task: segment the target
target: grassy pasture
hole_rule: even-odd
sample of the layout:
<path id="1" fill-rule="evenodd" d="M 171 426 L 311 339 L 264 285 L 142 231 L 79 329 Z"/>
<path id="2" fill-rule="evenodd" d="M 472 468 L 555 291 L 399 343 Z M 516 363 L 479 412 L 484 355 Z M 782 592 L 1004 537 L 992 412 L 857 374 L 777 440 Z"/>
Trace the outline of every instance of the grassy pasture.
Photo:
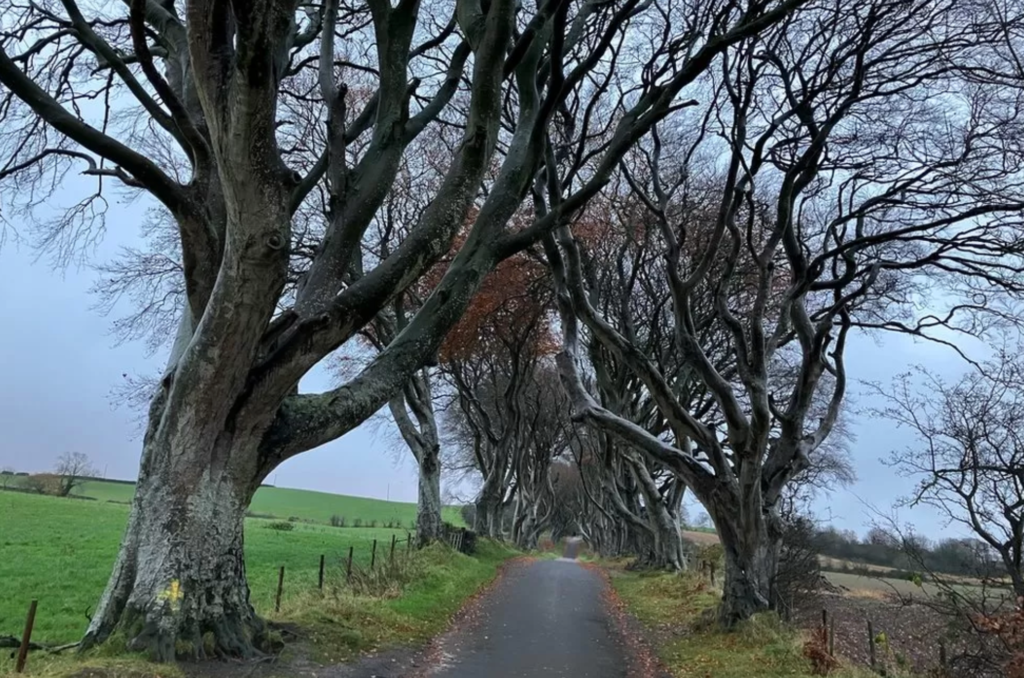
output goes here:
<path id="1" fill-rule="evenodd" d="M 93 609 L 109 576 L 128 515 L 128 506 L 106 502 L 65 499 L 14 492 L 0 492 L 0 635 L 19 635 L 30 600 L 40 600 L 34 640 L 49 644 L 77 641 L 87 625 L 86 613 Z M 272 612 L 279 565 L 286 568 L 284 600 L 303 594 L 316 585 L 320 554 L 327 556 L 328 577 L 341 575 L 341 564 L 351 545 L 355 548 L 355 563 L 368 566 L 373 538 L 380 540 L 378 558 L 386 554 L 393 534 L 404 540 L 407 531 L 378 528 L 345 528 L 295 523 L 291 531 L 279 531 L 266 527 L 274 521 L 259 519 L 246 519 L 246 566 L 254 606 L 262 615 Z"/>
<path id="2" fill-rule="evenodd" d="M 373 520 L 380 526 L 389 522 L 398 522 L 405 528 L 412 528 L 416 517 L 416 504 L 334 494 L 298 489 L 271 487 L 261 487 L 256 493 L 250 508 L 251 513 L 268 515 L 284 519 L 296 517 L 306 521 L 328 524 L 333 516 L 343 516 L 351 527 L 354 520 L 359 518 L 366 527 Z M 131 502 L 134 492 L 134 484 L 118 481 L 88 480 L 75 489 L 75 494 L 97 500 L 121 503 Z M 457 507 L 446 507 L 443 511 L 444 520 L 456 525 L 464 525 Z M 24 482 L 24 477 L 15 477 L 15 484 Z"/>

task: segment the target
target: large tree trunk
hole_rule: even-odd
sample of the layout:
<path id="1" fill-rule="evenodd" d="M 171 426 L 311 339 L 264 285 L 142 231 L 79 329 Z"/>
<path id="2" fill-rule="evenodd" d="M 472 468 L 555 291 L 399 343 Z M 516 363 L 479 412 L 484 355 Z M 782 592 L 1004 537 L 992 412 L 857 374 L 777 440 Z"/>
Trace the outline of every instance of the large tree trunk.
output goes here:
<path id="1" fill-rule="evenodd" d="M 442 507 L 440 481 L 441 475 L 441 466 L 439 452 L 439 446 L 434 445 L 423 454 L 419 460 L 419 486 L 417 510 L 417 542 L 421 547 L 440 538 L 442 531 Z"/>
<path id="2" fill-rule="evenodd" d="M 491 523 L 491 514 L 494 508 L 493 503 L 482 493 L 475 502 L 475 515 L 473 529 L 479 536 L 490 536 L 489 532 Z"/>
<path id="3" fill-rule="evenodd" d="M 503 534 L 502 530 L 504 514 L 504 507 L 499 479 L 496 474 L 487 477 L 476 501 L 476 514 L 474 531 L 479 535 L 501 540 Z"/>
<path id="4" fill-rule="evenodd" d="M 724 506 L 708 507 L 713 519 L 724 550 L 725 567 L 722 602 L 719 613 L 719 621 L 725 628 L 730 628 L 756 614 L 773 608 L 772 584 L 776 574 L 781 543 L 778 528 L 772 526 L 773 518 L 760 513 L 746 514 Z"/>
<path id="5" fill-rule="evenodd" d="M 653 532 L 652 557 L 651 567 L 676 571 L 686 570 L 686 562 L 683 552 L 682 539 L 677 525 L 666 507 L 659 503 L 648 507 L 648 522 Z"/>
<path id="6" fill-rule="evenodd" d="M 676 520 L 670 507 L 677 508 L 681 499 L 681 485 L 664 497 L 645 462 L 637 456 L 631 456 L 630 461 L 633 478 L 644 499 L 645 511 L 644 519 L 649 530 L 650 550 L 647 565 L 654 568 L 678 571 L 685 569 L 681 538 Z"/>
<path id="7" fill-rule="evenodd" d="M 243 527 L 245 511 L 259 482 L 254 468 L 255 448 L 250 445 L 212 443 L 216 450 L 175 446 L 151 442 L 146 445 L 130 516 L 112 576 L 93 616 L 83 643 L 87 647 L 102 642 L 115 632 L 124 633 L 130 650 L 148 652 L 156 661 L 170 661 L 180 654 L 198 658 L 210 656 L 252 656 L 265 646 L 264 626 L 251 607 L 245 573 Z M 208 463 L 211 457 L 219 463 Z"/>
<path id="8" fill-rule="evenodd" d="M 740 622 L 748 619 L 755 614 L 772 608 L 772 598 L 771 585 L 775 575 L 778 559 L 778 545 L 764 544 L 751 549 L 725 547 L 725 576 L 723 584 L 723 595 L 719 618 L 722 625 L 729 628 Z"/>
<path id="9" fill-rule="evenodd" d="M 416 459 L 418 468 L 417 543 L 422 547 L 440 538 L 443 529 L 440 481 L 441 474 L 440 447 L 433 404 L 429 371 L 423 370 L 412 377 L 402 392 L 389 401 L 389 408 L 400 433 Z M 401 306 L 396 303 L 395 312 L 399 318 L 402 313 Z M 387 327 L 379 331 L 385 335 Z M 410 409 L 414 417 L 410 418 Z"/>
<path id="10" fill-rule="evenodd" d="M 532 500 L 527 502 L 525 506 L 517 506 L 518 514 L 514 523 L 513 536 L 514 542 L 519 549 L 529 551 L 536 549 L 540 535 L 544 527 L 542 517 L 538 516 L 538 503 Z"/>

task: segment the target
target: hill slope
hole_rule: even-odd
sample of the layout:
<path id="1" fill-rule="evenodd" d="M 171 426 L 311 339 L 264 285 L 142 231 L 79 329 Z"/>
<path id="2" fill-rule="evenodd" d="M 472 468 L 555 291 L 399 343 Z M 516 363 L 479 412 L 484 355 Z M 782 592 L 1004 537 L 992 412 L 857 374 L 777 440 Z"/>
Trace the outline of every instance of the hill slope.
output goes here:
<path id="1" fill-rule="evenodd" d="M 333 516 L 344 517 L 347 525 L 352 527 L 357 519 L 366 527 L 374 521 L 380 526 L 390 522 L 397 523 L 407 529 L 414 525 L 416 516 L 416 504 L 334 494 L 305 490 L 264 486 L 257 491 L 249 510 L 256 515 L 286 519 L 294 517 L 300 520 L 328 524 Z M 89 480 L 74 490 L 76 495 L 117 503 L 130 503 L 134 493 L 134 483 L 121 481 Z M 443 512 L 444 520 L 459 526 L 464 525 L 458 507 L 446 507 Z"/>

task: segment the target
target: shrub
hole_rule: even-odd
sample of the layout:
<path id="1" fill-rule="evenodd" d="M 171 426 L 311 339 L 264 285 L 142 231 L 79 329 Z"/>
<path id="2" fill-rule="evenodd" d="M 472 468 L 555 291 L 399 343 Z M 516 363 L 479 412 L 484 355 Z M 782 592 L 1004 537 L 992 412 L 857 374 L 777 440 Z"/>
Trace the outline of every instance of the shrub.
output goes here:
<path id="1" fill-rule="evenodd" d="M 363 522 L 361 518 L 355 518 L 352 523 L 354 528 L 359 528 L 363 526 Z"/>
<path id="2" fill-rule="evenodd" d="M 377 520 L 375 519 L 369 521 L 369 527 L 372 528 L 376 528 L 377 526 Z"/>
<path id="3" fill-rule="evenodd" d="M 695 568 L 699 566 L 700 560 L 700 545 L 696 542 L 682 535 L 681 540 L 683 557 L 690 566 Z"/>
<path id="4" fill-rule="evenodd" d="M 724 570 L 724 549 L 720 543 L 710 543 L 708 544 L 695 544 L 690 556 L 697 570 L 716 582 L 721 581 Z M 684 553 L 688 552 L 684 544 Z"/>
<path id="5" fill-rule="evenodd" d="M 980 614 L 974 616 L 974 622 L 981 632 L 999 638 L 1005 648 L 1007 656 L 1002 659 L 1003 669 L 1007 678 L 1024 678 L 1024 598 L 1018 598 L 1015 609 L 1008 613 L 984 615 Z"/>
<path id="6" fill-rule="evenodd" d="M 794 610 L 804 608 L 811 602 L 822 585 L 821 568 L 814 541 L 815 534 L 814 527 L 809 519 L 802 517 L 796 517 L 783 523 L 779 563 L 772 587 L 775 598 L 773 602 L 776 608 L 784 611 L 789 619 L 793 616 Z"/>
<path id="7" fill-rule="evenodd" d="M 814 630 L 808 640 L 803 645 L 803 656 L 811 662 L 813 676 L 827 676 L 839 666 L 838 661 L 828 651 L 827 629 L 823 626 Z"/>
<path id="8" fill-rule="evenodd" d="M 28 491 L 46 495 L 60 496 L 62 492 L 62 484 L 60 476 L 53 474 L 46 473 L 32 475 L 23 481 L 23 487 Z"/>
<path id="9" fill-rule="evenodd" d="M 335 516 L 331 516 L 331 527 L 344 527 L 349 521 L 343 516 L 333 515 Z"/>
<path id="10" fill-rule="evenodd" d="M 294 522 L 284 521 L 269 522 L 265 527 L 269 529 L 281 531 L 292 531 L 294 528 Z"/>

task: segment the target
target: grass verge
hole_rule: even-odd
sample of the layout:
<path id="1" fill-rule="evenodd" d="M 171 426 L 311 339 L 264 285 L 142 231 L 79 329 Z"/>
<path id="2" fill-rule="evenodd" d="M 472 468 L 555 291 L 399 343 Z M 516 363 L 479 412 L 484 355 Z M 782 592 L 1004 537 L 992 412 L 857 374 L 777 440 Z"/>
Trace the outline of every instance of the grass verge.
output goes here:
<path id="1" fill-rule="evenodd" d="M 615 591 L 627 610 L 651 631 L 652 644 L 662 662 L 676 678 L 800 678 L 813 676 L 811 662 L 802 654 L 806 637 L 800 632 L 780 622 L 774 614 L 760 614 L 731 633 L 722 632 L 710 621 L 713 609 L 718 603 L 720 593 L 694 574 L 642 573 L 625 571 L 622 563 L 603 563 Z M 855 667 L 841 666 L 829 675 L 841 678 L 866 678 L 875 675 Z"/>
<path id="2" fill-rule="evenodd" d="M 325 592 L 308 592 L 306 596 L 291 599 L 276 617 L 276 621 L 294 624 L 303 630 L 314 649 L 315 659 L 327 663 L 345 661 L 360 653 L 399 646 L 423 643 L 443 630 L 451 617 L 472 596 L 496 577 L 501 564 L 519 554 L 500 543 L 479 539 L 475 555 L 466 556 L 438 543 L 413 553 L 399 569 L 390 582 L 372 594 L 358 593 L 345 586 L 328 586 Z"/>

